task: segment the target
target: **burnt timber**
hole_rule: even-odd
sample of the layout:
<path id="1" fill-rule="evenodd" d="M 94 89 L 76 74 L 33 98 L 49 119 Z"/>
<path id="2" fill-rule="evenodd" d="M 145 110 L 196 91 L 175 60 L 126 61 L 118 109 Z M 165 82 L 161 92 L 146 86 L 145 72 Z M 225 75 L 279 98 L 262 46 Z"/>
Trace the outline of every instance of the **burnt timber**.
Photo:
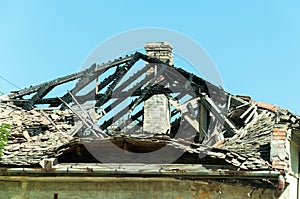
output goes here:
<path id="1" fill-rule="evenodd" d="M 135 163 L 154 164 L 164 164 L 161 168 L 170 166 L 158 156 L 153 157 L 149 162 L 143 160 L 143 153 L 151 152 L 164 147 L 182 153 L 173 163 L 176 168 L 183 168 L 191 164 L 203 165 L 207 175 L 217 175 L 218 170 L 227 171 L 231 171 L 230 176 L 237 175 L 251 176 L 255 179 L 266 176 L 266 172 L 270 172 L 270 180 L 276 180 L 276 176 L 288 171 L 290 167 L 288 148 L 285 142 L 292 136 L 295 140 L 300 140 L 298 135 L 290 135 L 292 131 L 300 132 L 300 117 L 285 109 L 253 100 L 247 96 L 235 96 L 197 76 L 173 65 L 172 62 L 136 52 L 134 54 L 119 58 L 99 65 L 95 64 L 82 71 L 10 93 L 0 98 L 0 123 L 8 123 L 13 126 L 6 146 L 0 159 L 0 164 L 5 167 L 23 167 L 57 169 L 57 173 L 62 172 L 59 167 L 55 168 L 56 164 L 78 165 L 92 163 L 97 165 L 99 161 L 85 147 L 87 143 L 93 147 L 97 147 L 105 156 L 106 161 L 115 155 L 110 149 L 110 143 L 123 150 L 122 157 L 119 162 L 112 158 L 111 163 L 123 165 L 133 161 L 127 155 L 128 151 L 142 154 L 136 157 Z M 169 116 L 170 125 L 168 131 L 152 133 L 145 131 L 144 124 L 146 115 L 145 102 L 156 96 L 161 96 L 170 107 Z M 47 95 L 56 87 L 71 81 L 76 81 L 75 87 L 58 97 L 47 98 Z M 140 61 L 145 61 L 145 67 L 131 73 L 131 69 Z M 30 168 L 22 170 L 24 175 L 29 175 L 34 172 Z M 117 110 L 114 108 L 129 99 L 131 101 Z M 80 93 L 90 84 L 95 85 L 84 94 Z M 191 172 L 180 176 L 186 176 L 204 174 Z M 95 101 L 92 108 L 84 102 Z M 6 175 L 9 169 L 2 169 L 2 175 Z M 125 175 L 133 175 L 130 169 Z M 98 167 L 94 167 L 95 172 L 102 169 Z M 190 95 L 188 99 L 184 99 L 186 95 Z M 159 175 L 159 171 L 152 175 Z M 93 113 L 88 112 L 93 109 Z"/>

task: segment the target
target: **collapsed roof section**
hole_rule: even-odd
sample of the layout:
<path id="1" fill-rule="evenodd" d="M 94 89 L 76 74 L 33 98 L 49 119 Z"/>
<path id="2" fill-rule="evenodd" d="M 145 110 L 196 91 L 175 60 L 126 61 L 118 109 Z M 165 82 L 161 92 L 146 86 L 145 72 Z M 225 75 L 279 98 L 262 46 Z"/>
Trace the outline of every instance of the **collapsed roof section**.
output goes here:
<path id="1" fill-rule="evenodd" d="M 159 43 L 160 48 L 150 46 L 147 55 L 137 52 L 131 55 L 99 65 L 94 64 L 89 68 L 79 72 L 28 88 L 13 92 L 1 98 L 0 109 L 0 123 L 10 123 L 13 127 L 8 143 L 4 150 L 0 161 L 2 165 L 18 166 L 18 165 L 35 167 L 40 163 L 50 158 L 56 158 L 60 162 L 101 162 L 90 149 L 97 149 L 97 153 L 101 153 L 107 162 L 116 162 L 116 156 L 121 163 L 134 161 L 127 155 L 129 151 L 140 155 L 135 156 L 134 162 L 159 163 L 164 163 L 157 155 L 147 160 L 143 158 L 145 153 L 165 148 L 179 152 L 180 156 L 173 162 L 178 163 L 193 163 L 226 165 L 235 170 L 282 170 L 287 168 L 289 156 L 285 144 L 291 129 L 300 129 L 300 118 L 284 109 L 253 101 L 249 97 L 241 96 L 234 96 L 195 75 L 169 64 L 173 62 L 167 43 Z M 47 94 L 55 87 L 77 79 L 75 87 L 61 97 L 47 98 Z M 110 150 L 110 142 L 123 151 L 117 154 Z M 134 65 L 142 60 L 146 62 L 143 67 L 133 71 Z M 50 107 L 36 108 L 40 104 L 46 104 Z M 279 143 L 282 148 L 278 150 Z"/>

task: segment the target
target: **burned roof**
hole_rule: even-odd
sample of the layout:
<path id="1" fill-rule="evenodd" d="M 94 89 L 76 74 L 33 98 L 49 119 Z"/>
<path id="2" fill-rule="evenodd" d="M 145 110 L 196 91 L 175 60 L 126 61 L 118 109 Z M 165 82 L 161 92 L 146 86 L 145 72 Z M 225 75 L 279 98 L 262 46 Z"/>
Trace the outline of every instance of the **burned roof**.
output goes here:
<path id="1" fill-rule="evenodd" d="M 183 164 L 193 164 L 216 165 L 228 165 L 233 170 L 281 170 L 289 166 L 285 163 L 288 156 L 285 152 L 273 154 L 271 147 L 276 148 L 274 143 L 284 140 L 290 129 L 300 130 L 300 117 L 276 106 L 254 101 L 249 97 L 231 95 L 220 88 L 180 68 L 170 66 L 168 62 L 138 52 L 134 54 L 99 65 L 94 64 L 89 69 L 28 88 L 13 92 L 1 98 L 0 109 L 0 123 L 7 123 L 13 126 L 6 146 L 3 151 L 3 155 L 0 160 L 1 165 L 9 167 L 19 166 L 34 167 L 39 167 L 42 161 L 53 157 L 60 163 L 71 162 L 101 162 L 86 146 L 91 146 L 101 152 L 108 162 L 117 163 L 115 158 L 110 157 L 121 155 L 120 164 L 133 159 L 126 159 L 127 151 L 139 154 L 134 161 L 138 163 L 142 161 L 143 154 L 162 148 L 176 151 L 181 155 L 172 163 Z M 164 95 L 168 101 L 170 120 L 170 125 L 167 132 L 149 132 L 143 129 L 146 111 L 144 107 L 137 110 L 135 108 L 156 95 Z M 78 80 L 74 88 L 60 97 L 49 98 L 45 97 L 54 87 L 73 80 Z M 130 74 L 128 79 L 120 84 L 121 80 L 139 59 L 145 61 L 147 66 L 136 72 Z M 128 106 L 122 107 L 110 117 L 108 113 L 113 112 L 113 108 L 129 97 L 134 97 Z M 74 97 L 82 88 L 96 80 L 96 86 L 85 94 Z M 117 155 L 110 151 L 110 142 L 122 149 L 122 153 Z M 179 73 L 188 82 L 189 86 L 183 86 L 181 81 L 173 80 L 177 78 Z M 92 108 L 84 109 L 85 101 L 96 100 Z M 112 68 L 116 70 L 99 81 L 99 76 Z M 179 103 L 190 90 L 190 99 Z M 165 163 L 152 161 L 159 160 L 158 156 L 145 163 Z M 37 104 L 48 104 L 50 107 L 38 107 Z M 167 66 L 168 70 L 163 67 L 155 67 L 160 64 Z M 87 112 L 91 110 L 95 113 Z"/>

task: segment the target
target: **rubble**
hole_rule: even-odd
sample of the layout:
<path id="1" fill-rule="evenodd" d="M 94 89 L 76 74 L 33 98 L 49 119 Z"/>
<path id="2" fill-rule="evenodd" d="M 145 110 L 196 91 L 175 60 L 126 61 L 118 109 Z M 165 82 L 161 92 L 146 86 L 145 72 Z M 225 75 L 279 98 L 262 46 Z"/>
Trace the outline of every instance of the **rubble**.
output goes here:
<path id="1" fill-rule="evenodd" d="M 46 165 L 53 165 L 54 159 L 75 151 L 76 155 L 82 155 L 81 151 L 84 147 L 83 142 L 100 144 L 100 148 L 106 148 L 105 143 L 110 142 L 127 151 L 140 152 L 144 150 L 149 150 L 150 145 L 153 149 L 165 146 L 181 151 L 183 155 L 178 161 L 193 163 L 209 164 L 213 163 L 230 165 L 236 170 L 287 170 L 289 155 L 285 152 L 289 149 L 286 143 L 290 136 L 292 129 L 300 130 L 300 117 L 276 106 L 254 101 L 249 96 L 233 96 L 222 89 L 180 68 L 173 67 L 171 49 L 167 53 L 163 52 L 161 59 L 153 57 L 155 53 L 145 55 L 139 52 L 99 65 L 94 64 L 86 70 L 8 94 L 5 98 L 1 98 L 0 107 L 0 124 L 7 123 L 13 126 L 7 145 L 0 160 L 1 165 L 27 166 Z M 159 75 L 153 76 L 147 67 L 129 75 L 128 80 L 119 85 L 117 84 L 138 60 L 143 60 L 148 63 L 165 64 L 169 69 L 158 68 L 154 71 Z M 43 97 L 54 87 L 76 79 L 79 80 L 73 89 L 60 97 L 50 98 Z M 164 99 L 162 108 L 156 104 L 152 111 L 141 109 L 134 113 L 133 109 L 148 100 L 147 108 L 153 101 L 159 102 L 161 95 Z M 95 100 L 96 104 L 93 108 L 95 117 L 91 118 L 89 113 L 82 108 L 79 104 L 90 99 Z M 90 92 L 83 96 L 74 96 L 82 89 L 82 85 L 89 84 L 96 80 L 96 86 Z M 131 96 L 136 97 L 127 107 L 121 107 L 117 112 L 111 113 L 113 108 Z M 170 80 L 176 79 L 178 74 L 190 83 L 190 87 L 183 86 L 180 81 L 172 81 L 172 90 L 170 86 Z M 109 75 L 98 82 L 98 77 L 101 72 L 114 68 L 115 72 Z M 190 99 L 180 104 L 179 103 L 186 93 L 190 94 Z M 36 108 L 40 104 L 50 104 L 49 108 Z M 143 121 L 146 114 L 147 130 L 143 129 Z M 161 43 L 159 53 L 168 43 Z M 98 125 L 97 120 L 105 117 L 104 122 Z M 146 73 L 148 74 L 140 81 L 135 81 Z M 156 123 L 151 125 L 151 119 L 154 115 Z M 163 129 L 164 132 L 156 132 L 152 129 Z M 176 137 L 177 132 L 185 134 L 181 137 Z M 31 98 L 26 99 L 22 97 L 32 94 Z M 163 117 L 168 119 L 162 122 L 158 120 Z M 162 126 L 170 120 L 170 126 Z M 150 42 L 149 48 L 156 48 Z M 140 145 L 139 149 L 132 147 L 134 145 Z M 85 126 L 88 132 L 82 132 Z M 79 135 L 83 133 L 89 134 L 84 136 Z M 117 91 L 115 95 L 112 95 L 113 91 Z M 180 117 L 176 118 L 179 113 Z M 135 121 L 136 125 L 132 125 Z"/>
<path id="2" fill-rule="evenodd" d="M 9 139 L 8 144 L 3 151 L 3 155 L 0 163 L 10 165 L 32 165 L 37 164 L 45 158 L 56 157 L 60 155 L 74 144 L 78 144 L 82 141 L 71 136 L 71 132 L 75 127 L 73 123 L 73 113 L 68 109 L 64 111 L 58 110 L 54 111 L 52 110 L 34 109 L 30 111 L 23 110 L 17 107 L 3 104 L 0 104 L 1 123 L 9 123 L 14 126 Z M 265 159 L 261 158 L 262 154 L 268 155 L 270 148 L 266 147 L 262 151 L 261 147 L 270 143 L 270 137 L 273 130 L 275 114 L 264 109 L 250 122 L 238 131 L 233 137 L 226 139 L 225 143 L 215 147 L 209 147 L 205 145 L 194 143 L 180 139 L 172 139 L 168 136 L 145 137 L 144 135 L 137 136 L 120 135 L 116 135 L 112 138 L 108 138 L 98 139 L 98 141 L 112 140 L 118 140 L 124 143 L 124 140 L 129 143 L 136 142 L 140 143 L 157 141 L 181 150 L 190 154 L 196 154 L 205 153 L 212 158 L 222 159 L 240 169 L 245 170 L 259 170 L 270 169 L 270 164 Z"/>
<path id="3" fill-rule="evenodd" d="M 0 103 L 0 123 L 6 123 L 12 125 L 12 129 L 8 138 L 8 145 L 3 150 L 3 155 L 1 158 L 1 163 L 7 165 L 31 165 L 38 164 L 42 159 L 55 156 L 57 149 L 64 144 L 69 142 L 73 137 L 68 134 L 73 127 L 73 114 L 68 110 L 63 111 L 59 110 L 53 112 L 52 110 L 33 110 L 27 111 L 14 106 Z"/>

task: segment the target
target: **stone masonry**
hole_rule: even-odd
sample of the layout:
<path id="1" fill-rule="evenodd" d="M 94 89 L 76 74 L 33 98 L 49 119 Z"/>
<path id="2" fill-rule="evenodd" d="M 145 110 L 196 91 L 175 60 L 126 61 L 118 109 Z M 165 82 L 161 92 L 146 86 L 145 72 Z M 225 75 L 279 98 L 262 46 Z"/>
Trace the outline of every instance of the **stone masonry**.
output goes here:
<path id="1" fill-rule="evenodd" d="M 163 134 L 167 133 L 170 128 L 170 107 L 168 99 L 164 94 L 158 94 L 160 95 L 155 95 L 146 100 L 144 104 L 144 118 L 143 131 L 156 134 Z M 146 55 L 157 58 L 165 62 L 169 63 L 169 65 L 173 65 L 173 60 L 172 47 L 170 43 L 166 42 L 149 42 L 145 44 Z M 148 70 L 147 73 L 148 74 L 155 71 L 153 70 Z"/>
<path id="2" fill-rule="evenodd" d="M 163 134 L 167 132 L 170 128 L 170 117 L 169 104 L 168 100 L 166 96 L 162 94 L 158 94 L 160 95 L 155 95 L 150 98 L 146 101 L 145 100 L 144 111 L 144 125 L 143 127 L 144 131 L 156 134 Z"/>
<path id="3" fill-rule="evenodd" d="M 165 62 L 169 62 L 169 65 L 173 65 L 174 63 L 174 57 L 172 51 L 173 47 L 172 46 L 169 42 L 147 42 L 144 47 L 146 51 L 146 55 L 157 58 Z"/>

